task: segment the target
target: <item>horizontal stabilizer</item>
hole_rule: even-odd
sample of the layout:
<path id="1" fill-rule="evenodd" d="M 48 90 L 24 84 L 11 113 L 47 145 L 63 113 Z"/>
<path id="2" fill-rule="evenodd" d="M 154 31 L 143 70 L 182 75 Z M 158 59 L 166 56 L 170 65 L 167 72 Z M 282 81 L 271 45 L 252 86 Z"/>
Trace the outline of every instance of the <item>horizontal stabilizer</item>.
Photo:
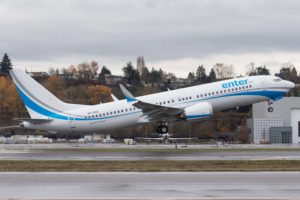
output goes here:
<path id="1" fill-rule="evenodd" d="M 18 125 L 14 125 L 12 126 L 0 127 L 0 131 L 7 130 L 15 129 L 24 128 L 22 126 Z"/>
<path id="2" fill-rule="evenodd" d="M 36 124 L 48 123 L 52 121 L 52 119 L 38 119 L 24 118 L 14 118 L 14 120 L 23 122 L 27 122 L 31 123 Z"/>

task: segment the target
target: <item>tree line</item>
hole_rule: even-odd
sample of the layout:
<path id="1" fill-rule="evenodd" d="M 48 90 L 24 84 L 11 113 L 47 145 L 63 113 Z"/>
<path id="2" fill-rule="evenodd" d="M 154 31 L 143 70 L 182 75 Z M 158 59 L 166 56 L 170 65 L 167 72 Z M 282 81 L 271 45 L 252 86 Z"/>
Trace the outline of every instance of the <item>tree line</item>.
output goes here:
<path id="1" fill-rule="evenodd" d="M 113 86 L 109 87 L 105 85 L 105 75 L 113 75 L 108 66 L 103 66 L 101 68 L 95 60 L 90 62 L 82 62 L 76 66 L 72 65 L 67 68 L 60 69 L 50 68 L 46 78 L 37 80 L 43 85 L 52 93 L 60 99 L 66 102 L 73 103 L 93 105 L 112 101 L 111 94 L 113 93 L 119 98 L 124 98 L 118 86 Z M 128 62 L 122 69 L 123 75 L 122 75 L 124 83 L 129 87 L 131 92 L 136 96 L 148 94 L 167 90 L 171 80 L 176 80 L 176 75 L 165 71 L 160 68 L 156 69 L 153 66 L 150 70 L 145 66 L 140 73 L 133 65 L 132 62 Z M 192 124 L 180 123 L 176 123 L 176 136 L 186 137 L 187 136 L 213 138 L 215 132 L 234 132 L 237 122 L 242 125 L 246 124 L 246 118 L 251 117 L 249 110 L 245 113 L 240 113 L 235 111 L 219 113 L 214 114 L 214 119 L 204 123 L 198 122 L 192 122 Z M 0 64 L 0 121 L 3 126 L 16 123 L 8 120 L 6 118 L 23 117 L 29 117 L 23 104 L 11 79 L 7 74 L 13 65 L 8 55 L 5 54 Z M 206 70 L 207 68 L 203 65 L 199 65 L 194 72 L 190 72 L 184 80 L 188 81 L 192 85 L 208 83 L 231 78 L 234 76 L 234 69 L 232 65 L 227 65 L 223 63 L 217 63 L 211 67 L 208 74 Z M 300 84 L 300 77 L 294 65 L 288 62 L 283 64 L 280 69 L 275 75 L 287 80 Z M 270 71 L 267 66 L 256 66 L 251 62 L 247 67 L 247 75 L 251 76 L 260 75 L 269 75 Z M 113 136 L 118 137 L 128 137 L 141 136 L 141 127 L 133 128 L 115 131 L 112 132 Z M 150 125 L 143 128 L 149 133 L 155 130 L 154 126 Z M 289 94 L 295 96 L 299 96 L 299 92 L 297 88 Z M 245 133 L 243 137 L 247 138 Z"/>

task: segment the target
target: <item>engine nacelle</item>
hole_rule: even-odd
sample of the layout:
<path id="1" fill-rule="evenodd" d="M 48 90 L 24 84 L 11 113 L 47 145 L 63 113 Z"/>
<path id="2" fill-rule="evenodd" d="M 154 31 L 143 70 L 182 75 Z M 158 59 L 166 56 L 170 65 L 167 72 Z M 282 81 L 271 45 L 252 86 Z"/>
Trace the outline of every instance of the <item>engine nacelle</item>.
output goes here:
<path id="1" fill-rule="evenodd" d="M 186 108 L 185 108 L 183 117 L 182 118 L 186 120 L 197 120 L 210 117 L 213 115 L 213 111 L 212 106 L 210 103 L 206 102 L 202 102 L 195 104 Z"/>

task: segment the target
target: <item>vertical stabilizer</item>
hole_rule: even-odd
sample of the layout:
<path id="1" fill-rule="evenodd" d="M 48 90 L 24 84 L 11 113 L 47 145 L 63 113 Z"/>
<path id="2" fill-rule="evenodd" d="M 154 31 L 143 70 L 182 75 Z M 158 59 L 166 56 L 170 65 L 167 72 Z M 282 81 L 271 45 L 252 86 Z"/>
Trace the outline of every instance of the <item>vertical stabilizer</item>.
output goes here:
<path id="1" fill-rule="evenodd" d="M 69 104 L 64 102 L 60 100 L 51 93 L 40 84 L 23 71 L 19 69 L 10 70 L 10 74 L 23 101 L 29 113 L 31 118 L 39 119 L 42 118 L 51 118 L 64 119 L 68 119 L 68 111 L 78 108 L 83 105 Z"/>

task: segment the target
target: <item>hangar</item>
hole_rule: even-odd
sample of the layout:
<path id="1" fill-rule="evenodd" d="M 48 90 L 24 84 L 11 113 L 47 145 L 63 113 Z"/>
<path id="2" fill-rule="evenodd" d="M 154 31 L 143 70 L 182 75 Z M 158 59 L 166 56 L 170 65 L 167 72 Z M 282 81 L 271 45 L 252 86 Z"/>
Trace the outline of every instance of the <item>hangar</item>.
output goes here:
<path id="1" fill-rule="evenodd" d="M 282 100 L 276 101 L 272 104 L 273 112 L 269 112 L 268 109 L 269 106 L 267 102 L 262 102 L 253 104 L 253 109 L 252 118 L 248 120 L 248 126 L 251 130 L 251 141 L 256 144 L 263 143 L 287 143 L 300 144 L 300 97 L 284 97 Z"/>

